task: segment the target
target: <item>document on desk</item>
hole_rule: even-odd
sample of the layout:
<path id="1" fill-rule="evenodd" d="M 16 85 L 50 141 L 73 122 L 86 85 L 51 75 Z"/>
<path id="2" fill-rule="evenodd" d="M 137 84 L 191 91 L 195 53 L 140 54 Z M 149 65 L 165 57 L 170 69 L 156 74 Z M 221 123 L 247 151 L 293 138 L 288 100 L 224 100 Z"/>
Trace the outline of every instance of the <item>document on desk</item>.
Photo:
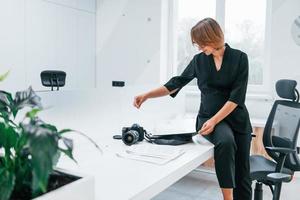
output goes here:
<path id="1" fill-rule="evenodd" d="M 149 145 L 137 144 L 139 145 L 134 145 L 127 148 L 124 151 L 116 153 L 117 156 L 123 158 L 146 162 L 159 165 L 163 165 L 177 158 L 183 154 L 185 153 L 183 149 L 177 146 L 157 145 L 153 144 Z"/>
<path id="2" fill-rule="evenodd" d="M 192 137 L 193 142 L 196 144 L 204 145 L 208 145 L 213 144 L 206 139 L 206 138 L 199 134 L 195 135 Z"/>

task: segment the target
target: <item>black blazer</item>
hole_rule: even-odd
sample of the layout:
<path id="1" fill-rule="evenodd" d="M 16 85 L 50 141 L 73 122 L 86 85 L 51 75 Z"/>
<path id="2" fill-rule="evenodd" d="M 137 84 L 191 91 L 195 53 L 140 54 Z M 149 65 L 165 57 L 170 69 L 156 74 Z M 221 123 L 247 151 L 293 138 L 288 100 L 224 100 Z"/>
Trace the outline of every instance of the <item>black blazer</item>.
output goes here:
<path id="1" fill-rule="evenodd" d="M 192 79 L 197 78 L 197 83 L 198 87 L 201 92 L 201 101 L 198 115 L 201 117 L 209 118 L 216 114 L 228 100 L 238 104 L 234 111 L 227 116 L 224 120 L 228 122 L 232 129 L 242 134 L 247 134 L 252 133 L 252 129 L 249 117 L 249 114 L 245 105 L 245 98 L 247 89 L 249 65 L 248 62 L 247 54 L 239 50 L 231 48 L 227 43 L 225 50 L 221 67 L 219 71 L 217 71 L 213 58 L 213 54 L 208 56 L 202 53 L 195 55 L 181 75 L 172 77 L 164 86 L 170 91 L 179 88 L 176 92 L 169 95 L 174 98 L 182 88 L 192 80 Z"/>

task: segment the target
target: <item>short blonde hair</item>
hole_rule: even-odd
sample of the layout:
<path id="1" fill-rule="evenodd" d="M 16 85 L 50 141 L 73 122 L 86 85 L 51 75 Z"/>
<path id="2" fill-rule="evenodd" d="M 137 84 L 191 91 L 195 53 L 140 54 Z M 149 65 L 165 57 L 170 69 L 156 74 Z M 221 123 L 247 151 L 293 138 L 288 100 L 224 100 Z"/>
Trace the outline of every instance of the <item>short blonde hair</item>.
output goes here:
<path id="1" fill-rule="evenodd" d="M 217 21 L 211 18 L 205 18 L 197 23 L 191 30 L 191 34 L 192 44 L 196 43 L 201 46 L 207 46 L 207 45 L 211 46 L 215 48 L 218 48 L 224 45 L 224 35 L 222 30 L 220 26 L 217 22 Z"/>

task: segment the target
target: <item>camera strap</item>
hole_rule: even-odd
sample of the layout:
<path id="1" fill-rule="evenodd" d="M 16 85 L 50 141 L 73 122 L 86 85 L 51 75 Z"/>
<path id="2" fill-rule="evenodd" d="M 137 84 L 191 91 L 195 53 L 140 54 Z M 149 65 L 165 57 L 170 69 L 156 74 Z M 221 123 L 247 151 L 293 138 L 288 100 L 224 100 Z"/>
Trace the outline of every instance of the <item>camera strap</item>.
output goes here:
<path id="1" fill-rule="evenodd" d="M 184 133 L 173 134 L 157 135 L 152 135 L 151 133 L 147 133 L 146 129 L 145 131 L 144 129 L 145 140 L 151 143 L 162 145 L 179 145 L 188 143 L 192 142 L 192 137 L 197 134 L 196 132 Z"/>

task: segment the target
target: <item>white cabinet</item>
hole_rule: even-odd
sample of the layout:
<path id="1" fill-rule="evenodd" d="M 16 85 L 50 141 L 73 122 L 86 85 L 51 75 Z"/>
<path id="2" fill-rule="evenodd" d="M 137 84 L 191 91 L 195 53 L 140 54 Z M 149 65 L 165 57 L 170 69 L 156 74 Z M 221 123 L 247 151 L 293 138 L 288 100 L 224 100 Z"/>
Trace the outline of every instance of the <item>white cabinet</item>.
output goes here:
<path id="1" fill-rule="evenodd" d="M 0 90 L 17 90 L 26 87 L 25 81 L 26 77 L 24 61 L 24 0 L 0 0 L 0 25 L 1 29 L 0 34 L 0 74 L 2 74 L 9 70 L 10 70 L 10 74 L 4 82 L 0 82 Z"/>
<path id="2" fill-rule="evenodd" d="M 95 0 L 84 0 L 86 1 L 77 0 L 0 0 L 0 25 L 1 29 L 0 34 L 0 74 L 5 73 L 8 69 L 12 70 L 9 76 L 3 83 L 0 83 L 0 89 L 9 90 L 21 90 L 26 88 L 31 84 L 35 90 L 45 89 L 42 85 L 40 79 L 40 71 L 52 69 L 66 71 L 67 77 L 65 89 L 90 88 L 95 87 L 95 64 L 96 52 L 95 48 L 96 42 L 95 25 Z"/>
<path id="3" fill-rule="evenodd" d="M 161 0 L 113 0 L 99 0 L 97 14 L 97 34 L 98 38 L 97 55 L 98 58 L 97 63 L 98 67 L 97 74 L 102 86 L 110 86 L 113 80 L 117 80 L 126 81 L 125 86 L 134 85 L 159 83 L 160 73 L 161 33 Z"/>
<path id="4" fill-rule="evenodd" d="M 79 82 L 78 88 L 89 88 L 92 86 L 96 86 L 96 39 L 95 41 L 96 35 L 96 18 L 95 14 L 90 13 L 86 12 L 80 12 L 77 16 L 77 28 L 76 32 L 77 34 L 76 41 L 77 39 L 76 58 L 77 67 L 76 70 L 76 74 L 78 74 L 77 79 L 78 84 Z"/>
<path id="5" fill-rule="evenodd" d="M 46 1 L 52 2 L 57 4 L 62 5 L 69 7 L 78 9 L 83 10 L 90 12 L 96 12 L 96 0 L 48 0 Z"/>
<path id="6" fill-rule="evenodd" d="M 96 0 L 76 0 L 77 2 L 77 7 L 78 9 L 82 9 L 90 12 L 96 12 Z"/>

